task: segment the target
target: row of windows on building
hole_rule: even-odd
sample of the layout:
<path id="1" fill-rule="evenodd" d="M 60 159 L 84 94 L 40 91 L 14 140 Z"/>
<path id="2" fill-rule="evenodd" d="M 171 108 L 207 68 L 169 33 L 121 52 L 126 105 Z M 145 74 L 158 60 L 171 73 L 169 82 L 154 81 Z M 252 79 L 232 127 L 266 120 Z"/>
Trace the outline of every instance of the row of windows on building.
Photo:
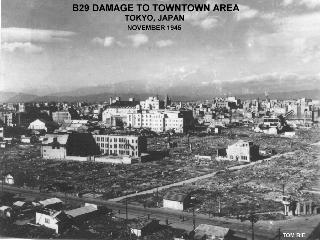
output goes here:
<path id="1" fill-rule="evenodd" d="M 118 144 L 120 145 L 116 144 L 112 145 L 110 144 L 109 146 L 106 142 L 106 144 L 102 143 L 100 143 L 100 148 L 109 148 L 107 147 L 112 148 L 119 148 L 117 147 L 122 148 L 129 149 L 129 148 L 133 149 L 132 148 L 138 149 L 138 146 L 131 146 L 124 144 Z"/>
<path id="2" fill-rule="evenodd" d="M 129 143 L 130 141 L 130 139 L 122 138 L 114 138 L 112 141 L 112 138 L 104 137 L 96 137 L 97 142 L 118 142 Z M 138 140 L 131 139 L 131 143 L 138 143 Z"/>
<path id="3" fill-rule="evenodd" d="M 248 157 L 246 156 L 240 156 L 240 159 L 243 160 L 248 160 Z M 233 157 L 231 154 L 230 159 L 233 159 L 238 160 L 236 155 L 235 159 L 234 156 Z"/>

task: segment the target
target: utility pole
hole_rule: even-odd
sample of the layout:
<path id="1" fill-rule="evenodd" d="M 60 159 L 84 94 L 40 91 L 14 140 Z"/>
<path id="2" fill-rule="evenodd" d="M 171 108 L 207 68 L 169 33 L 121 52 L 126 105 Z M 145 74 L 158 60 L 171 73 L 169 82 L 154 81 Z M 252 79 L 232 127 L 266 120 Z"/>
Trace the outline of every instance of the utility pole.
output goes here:
<path id="1" fill-rule="evenodd" d="M 196 226 L 195 217 L 195 209 L 193 206 L 193 231 L 195 231 L 195 224 Z"/>
<path id="2" fill-rule="evenodd" d="M 159 201 L 158 192 L 158 188 L 157 186 L 156 195 L 157 207 L 159 207 Z"/>
<path id="3" fill-rule="evenodd" d="M 254 223 L 255 222 L 251 221 L 252 225 L 252 240 L 254 240 Z"/>
<path id="4" fill-rule="evenodd" d="M 251 222 L 252 232 L 252 240 L 254 240 L 254 222 L 255 224 L 258 220 L 257 214 L 256 216 L 253 212 L 252 212 L 249 217 L 249 221 Z"/>
<path id="5" fill-rule="evenodd" d="M 125 198 L 125 203 L 126 217 L 126 223 L 128 220 L 128 205 L 127 198 Z"/>
<path id="6" fill-rule="evenodd" d="M 278 239 L 281 240 L 281 231 L 279 227 L 278 232 Z"/>

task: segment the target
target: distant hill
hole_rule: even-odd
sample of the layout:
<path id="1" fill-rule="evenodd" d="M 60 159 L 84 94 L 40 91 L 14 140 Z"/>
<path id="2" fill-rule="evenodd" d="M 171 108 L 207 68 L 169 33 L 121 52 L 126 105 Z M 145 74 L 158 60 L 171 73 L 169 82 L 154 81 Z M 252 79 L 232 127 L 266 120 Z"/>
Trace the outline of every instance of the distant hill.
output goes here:
<path id="1" fill-rule="evenodd" d="M 52 96 L 37 96 L 28 94 L 18 93 L 14 93 L 0 92 L 0 102 L 10 102 L 14 103 L 21 102 L 52 102 L 50 101 L 59 102 L 74 102 L 83 101 L 91 103 L 100 102 L 108 102 L 110 97 L 120 96 L 121 98 L 125 100 L 131 97 L 133 97 L 138 100 L 143 100 L 151 96 L 158 95 L 153 93 L 143 93 L 139 94 L 133 93 L 121 93 L 117 94 L 113 93 L 105 93 L 85 95 L 71 96 L 72 95 Z M 296 99 L 304 97 L 309 98 L 316 99 L 320 99 L 320 89 L 316 89 L 312 90 L 293 91 L 283 92 L 272 92 L 268 94 L 270 99 Z M 168 95 L 175 101 L 187 101 L 202 100 L 211 99 L 214 97 L 222 97 L 227 95 L 223 94 L 211 95 L 197 95 L 182 96 L 170 94 Z M 234 96 L 241 99 L 253 99 L 258 98 L 265 99 L 265 95 L 264 91 L 259 93 L 249 94 L 228 94 L 228 96 Z M 159 99 L 164 99 L 165 95 L 159 95 Z"/>
<path id="2" fill-rule="evenodd" d="M 304 98 L 302 97 L 320 100 L 320 89 L 315 89 L 313 90 L 291 91 L 292 92 L 277 92 L 269 93 L 268 96 L 271 99 L 277 99 L 281 100 L 288 99 L 295 99 Z M 259 93 L 261 94 L 246 94 L 238 96 L 237 97 L 241 99 L 257 99 L 258 97 L 262 99 L 265 99 L 266 97 L 264 93 Z"/>
<path id="3" fill-rule="evenodd" d="M 20 102 L 30 102 L 35 100 L 38 96 L 30 94 L 19 93 L 9 92 L 0 92 L 0 103 L 7 102 L 17 103 Z"/>
<path id="4" fill-rule="evenodd" d="M 32 94 L 5 92 L 1 93 L 0 98 L 0 102 L 29 102 L 34 101 L 39 102 L 62 101 L 69 102 L 84 101 L 92 103 L 95 102 L 103 102 L 108 101 L 110 97 L 119 96 L 124 99 L 128 99 L 130 97 L 134 97 L 139 100 L 145 99 L 149 96 L 154 96 L 159 95 L 162 100 L 167 93 L 174 101 L 186 101 L 210 99 L 219 96 L 234 96 L 244 99 L 261 97 L 265 98 L 265 92 L 268 92 L 270 98 L 285 99 L 294 99 L 304 97 L 316 99 L 320 99 L 319 83 L 319 79 L 315 77 L 306 77 L 302 78 L 295 75 L 290 75 L 280 78 L 273 75 L 266 75 L 258 78 L 234 81 L 210 81 L 212 82 L 201 81 L 202 77 L 198 75 L 194 76 L 191 75 L 183 79 L 175 78 L 170 81 L 170 79 L 155 81 L 149 81 L 135 80 L 96 86 L 81 87 L 71 91 L 59 92 L 43 96 L 37 96 L 31 93 L 35 91 L 29 92 Z"/>

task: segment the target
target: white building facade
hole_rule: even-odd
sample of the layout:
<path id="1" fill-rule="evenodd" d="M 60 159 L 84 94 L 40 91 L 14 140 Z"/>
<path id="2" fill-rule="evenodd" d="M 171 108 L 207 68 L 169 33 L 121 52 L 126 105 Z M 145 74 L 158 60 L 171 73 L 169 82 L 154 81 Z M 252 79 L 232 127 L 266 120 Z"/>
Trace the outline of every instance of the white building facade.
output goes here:
<path id="1" fill-rule="evenodd" d="M 102 135 L 98 134 L 100 135 L 93 135 L 94 138 L 100 150 L 100 152 L 106 155 L 123 156 L 125 156 L 140 157 L 142 152 L 146 151 L 147 149 L 147 141 L 145 137 L 134 135 Z"/>
<path id="2" fill-rule="evenodd" d="M 47 131 L 46 123 L 45 122 L 38 119 L 36 119 L 36 120 L 30 123 L 28 129 L 33 130 L 42 130 Z"/>

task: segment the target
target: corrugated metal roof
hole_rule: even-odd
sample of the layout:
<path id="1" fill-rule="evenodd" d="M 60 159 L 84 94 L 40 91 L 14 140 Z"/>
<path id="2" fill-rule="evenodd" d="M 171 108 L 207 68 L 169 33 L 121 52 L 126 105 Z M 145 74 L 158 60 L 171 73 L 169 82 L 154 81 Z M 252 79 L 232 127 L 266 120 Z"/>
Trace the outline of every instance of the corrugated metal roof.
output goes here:
<path id="1" fill-rule="evenodd" d="M 86 214 L 91 213 L 97 211 L 97 208 L 94 206 L 90 205 L 88 206 L 82 207 L 75 209 L 67 211 L 66 210 L 66 214 L 70 216 L 75 218 L 76 217 Z"/>
<path id="2" fill-rule="evenodd" d="M 62 201 L 60 199 L 56 198 L 49 198 L 51 199 L 42 200 L 44 201 L 39 201 L 39 203 L 40 203 L 44 206 L 52 205 L 55 204 L 62 203 Z"/>
<path id="3" fill-rule="evenodd" d="M 26 202 L 21 201 L 17 201 L 12 204 L 15 206 L 22 207 Z"/>

